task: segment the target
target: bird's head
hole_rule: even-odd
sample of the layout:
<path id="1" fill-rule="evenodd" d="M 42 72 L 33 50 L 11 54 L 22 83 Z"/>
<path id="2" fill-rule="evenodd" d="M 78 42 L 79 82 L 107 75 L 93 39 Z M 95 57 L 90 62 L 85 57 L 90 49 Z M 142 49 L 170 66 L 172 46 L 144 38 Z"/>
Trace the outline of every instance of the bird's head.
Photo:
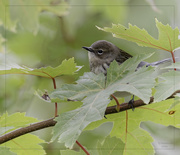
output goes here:
<path id="1" fill-rule="evenodd" d="M 90 62 L 93 61 L 107 62 L 110 63 L 117 57 L 119 50 L 120 49 L 113 44 L 107 41 L 103 40 L 100 40 L 95 42 L 89 47 L 82 47 L 85 49 L 88 51 L 89 51 L 89 60 Z"/>

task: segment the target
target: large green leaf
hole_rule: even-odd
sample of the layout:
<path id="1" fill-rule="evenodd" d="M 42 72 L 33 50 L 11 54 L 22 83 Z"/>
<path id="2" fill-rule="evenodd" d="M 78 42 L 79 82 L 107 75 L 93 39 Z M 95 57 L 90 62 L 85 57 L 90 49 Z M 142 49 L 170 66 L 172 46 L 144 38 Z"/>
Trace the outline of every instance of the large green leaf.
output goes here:
<path id="1" fill-rule="evenodd" d="M 60 142 L 65 142 L 66 146 L 71 148 L 84 128 L 90 123 L 99 120 L 103 118 L 106 107 L 110 101 L 109 96 L 116 91 L 126 91 L 136 95 L 141 98 L 148 104 L 151 94 L 151 89 L 154 85 L 155 79 L 154 75 L 152 74 L 154 70 L 152 67 L 144 67 L 136 72 L 135 73 L 135 69 L 141 60 L 147 58 L 147 55 L 143 55 L 141 56 L 136 56 L 131 59 L 127 60 L 126 65 L 127 63 L 127 69 L 121 67 L 115 62 L 112 63 L 112 67 L 109 68 L 107 78 L 107 85 L 105 85 L 105 78 L 103 74 L 96 75 L 93 73 L 85 73 L 77 82 L 77 84 L 66 84 L 61 88 L 56 90 L 50 94 L 50 98 L 58 98 L 62 100 L 64 99 L 77 100 L 82 100 L 83 104 L 80 108 L 62 114 L 55 119 L 57 123 L 54 128 L 52 141 L 58 138 Z M 113 78 L 108 78 L 110 77 L 115 75 L 115 74 L 123 76 L 117 78 L 119 79 Z M 128 72 L 132 65 L 134 69 L 130 72 Z M 121 69 L 118 70 L 119 66 Z"/>
<path id="2" fill-rule="evenodd" d="M 130 110 L 131 111 L 127 110 L 126 111 L 114 114 L 108 115 L 107 114 L 107 119 L 105 119 L 95 122 L 91 123 L 86 129 L 88 130 L 93 129 L 103 123 L 111 121 L 115 124 L 110 134 L 112 136 L 119 138 L 125 143 L 124 154 L 129 155 L 137 155 L 141 154 L 145 155 L 154 154 L 154 150 L 152 144 L 153 140 L 150 134 L 146 131 L 141 128 L 140 127 L 140 123 L 144 121 L 152 121 L 152 122 L 161 124 L 167 126 L 171 125 L 180 128 L 180 104 L 178 104 L 170 109 L 171 105 L 174 103 L 174 99 L 170 99 L 170 100 L 163 101 L 161 102 L 155 103 L 140 107 L 137 107 L 134 112 Z"/>
<path id="3" fill-rule="evenodd" d="M 177 27 L 174 29 L 173 29 L 167 24 L 168 25 L 164 25 L 156 19 L 156 27 L 158 28 L 159 34 L 158 40 L 152 37 L 145 29 L 141 29 L 136 26 L 131 26 L 133 25 L 129 24 L 129 28 L 127 28 L 120 24 L 117 25 L 115 24 L 112 25 L 112 28 L 107 28 L 109 27 L 102 28 L 98 27 L 98 29 L 108 32 L 110 32 L 114 35 L 112 36 L 123 39 L 137 43 L 140 46 L 149 47 L 163 50 L 167 51 L 172 52 L 176 49 L 180 47 L 180 39 L 178 38 L 179 34 L 179 30 Z"/>
<path id="4" fill-rule="evenodd" d="M 58 76 L 65 75 L 73 75 L 75 71 L 77 71 L 82 67 L 76 65 L 74 62 L 74 58 L 72 58 L 68 60 L 64 60 L 61 65 L 58 66 L 54 68 L 49 66 L 48 67 L 44 67 L 37 69 L 33 69 L 26 67 L 22 67 L 18 65 L 15 64 L 11 65 L 6 65 L 6 63 L 3 67 L 2 64 L 0 70 L 0 75 L 7 74 L 21 74 L 32 75 L 44 77 L 49 78 L 54 78 Z"/>

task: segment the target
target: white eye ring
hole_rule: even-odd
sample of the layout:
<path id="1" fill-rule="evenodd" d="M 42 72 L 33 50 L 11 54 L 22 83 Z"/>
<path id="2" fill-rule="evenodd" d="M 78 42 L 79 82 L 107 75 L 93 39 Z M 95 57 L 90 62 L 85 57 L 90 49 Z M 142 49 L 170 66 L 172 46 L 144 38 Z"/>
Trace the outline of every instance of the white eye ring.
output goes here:
<path id="1" fill-rule="evenodd" d="M 103 50 L 99 49 L 101 50 L 98 50 L 97 54 L 98 52 L 98 55 L 102 55 L 103 54 Z"/>

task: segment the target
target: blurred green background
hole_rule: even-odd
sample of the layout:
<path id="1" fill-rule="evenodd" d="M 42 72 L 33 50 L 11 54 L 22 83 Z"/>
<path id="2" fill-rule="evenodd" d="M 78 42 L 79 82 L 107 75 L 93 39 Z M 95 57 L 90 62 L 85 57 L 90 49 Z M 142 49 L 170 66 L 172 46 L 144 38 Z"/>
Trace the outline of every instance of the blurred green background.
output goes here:
<path id="1" fill-rule="evenodd" d="M 155 23 L 155 17 L 164 24 L 170 24 L 174 29 L 176 26 L 180 27 L 180 20 L 178 15 L 180 14 L 180 1 L 176 0 L 97 0 L 64 0 L 29 0 L 0 0 L 0 64 L 17 64 L 26 66 L 32 68 L 36 68 L 48 66 L 56 67 L 65 59 L 74 57 L 77 65 L 84 67 L 75 76 L 57 77 L 57 87 L 59 87 L 64 83 L 73 83 L 85 72 L 89 71 L 88 57 L 86 51 L 82 49 L 82 46 L 89 46 L 94 42 L 98 40 L 107 40 L 113 43 L 122 49 L 133 55 L 148 52 L 156 52 L 148 61 L 150 62 L 172 56 L 167 52 L 159 52 L 159 50 L 137 46 L 136 44 L 121 39 L 113 38 L 111 34 L 98 30 L 95 26 L 104 27 L 111 27 L 112 23 L 116 24 L 120 23 L 126 26 L 130 23 L 139 27 L 144 28 L 154 37 L 158 38 L 158 32 Z M 36 89 L 52 91 L 53 85 L 52 80 L 38 77 L 23 75 L 6 75 L 0 77 L 0 112 L 1 116 L 6 111 L 10 114 L 17 112 L 26 112 L 27 116 L 31 116 L 43 120 L 54 116 L 54 104 L 47 103 L 40 100 L 34 94 Z M 151 133 L 155 140 L 153 144 L 156 149 L 156 154 L 160 155 L 170 154 L 177 155 L 180 150 L 180 136 L 174 136 L 180 135 L 180 131 L 172 127 L 167 128 L 150 122 L 145 122 L 141 126 Z M 46 150 L 48 154 L 59 154 L 59 149 L 64 145 L 54 144 L 46 144 Z M 34 133 L 48 141 L 51 137 L 51 129 L 45 129 Z M 73 103 L 59 103 L 58 113 L 66 111 L 73 106 Z M 180 56 L 177 51 L 175 56 Z M 1 66 L 1 69 L 6 69 L 6 67 Z M 165 146 L 163 142 L 167 142 Z"/>

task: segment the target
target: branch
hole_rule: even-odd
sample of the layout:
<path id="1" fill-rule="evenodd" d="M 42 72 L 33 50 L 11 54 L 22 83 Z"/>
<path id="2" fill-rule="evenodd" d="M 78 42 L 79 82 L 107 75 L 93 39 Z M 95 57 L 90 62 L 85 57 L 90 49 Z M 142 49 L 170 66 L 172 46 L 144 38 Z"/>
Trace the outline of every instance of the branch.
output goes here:
<path id="1" fill-rule="evenodd" d="M 105 112 L 105 115 L 110 114 L 121 112 L 129 109 L 133 109 L 132 108 L 128 103 L 124 103 L 120 104 L 120 109 L 121 110 L 117 111 L 117 105 L 108 107 L 107 108 Z M 147 104 L 144 103 L 143 100 L 139 99 L 139 100 L 134 101 L 133 106 L 136 107 L 147 105 Z M 180 90 L 175 91 L 170 97 L 169 97 L 166 99 L 174 98 L 174 96 L 176 93 L 180 93 Z M 149 105 L 150 104 L 154 101 L 154 97 L 152 96 L 150 99 Z"/>
<path id="2" fill-rule="evenodd" d="M 11 132 L 8 133 L 0 137 L 0 144 L 4 143 L 15 138 L 31 132 L 39 130 L 45 128 L 55 126 L 56 122 L 55 120 L 54 122 L 54 118 L 53 118 L 40 122 L 32 124 L 26 127 L 20 128 Z M 115 106 L 107 107 L 106 111 L 105 112 L 106 116 L 107 114 L 118 113 L 116 105 Z M 121 104 L 120 105 L 120 110 L 119 112 L 125 111 L 126 110 L 131 109 L 131 108 L 128 103 L 123 103 Z M 134 101 L 134 107 L 137 107 L 147 105 L 141 100 L 138 100 Z M 180 93 L 180 90 L 179 90 L 175 92 L 167 99 L 174 98 L 175 93 Z M 152 97 L 151 96 L 149 104 L 153 102 L 154 98 Z"/>
<path id="3" fill-rule="evenodd" d="M 18 129 L 10 132 L 0 137 L 0 144 L 1 144 L 8 141 L 13 139 L 15 138 L 31 132 L 39 130 L 45 128 L 53 126 L 55 126 L 56 122 L 57 121 L 52 120 L 55 118 L 53 118 L 40 122 L 32 124 L 29 125 L 29 126 L 21 128 Z"/>
<path id="4" fill-rule="evenodd" d="M 105 115 L 109 114 L 118 113 L 117 109 L 117 105 L 108 107 L 107 108 L 105 112 Z M 128 104 L 130 103 L 122 103 L 121 105 L 120 103 L 120 108 L 119 112 L 126 111 L 124 110 L 132 109 L 132 107 Z M 146 105 L 148 104 L 146 104 L 140 99 L 135 101 L 134 102 L 133 104 L 134 108 L 137 107 Z M 152 97 L 151 96 L 149 104 L 153 102 L 154 98 Z"/>

